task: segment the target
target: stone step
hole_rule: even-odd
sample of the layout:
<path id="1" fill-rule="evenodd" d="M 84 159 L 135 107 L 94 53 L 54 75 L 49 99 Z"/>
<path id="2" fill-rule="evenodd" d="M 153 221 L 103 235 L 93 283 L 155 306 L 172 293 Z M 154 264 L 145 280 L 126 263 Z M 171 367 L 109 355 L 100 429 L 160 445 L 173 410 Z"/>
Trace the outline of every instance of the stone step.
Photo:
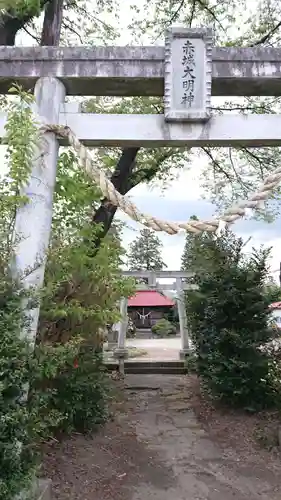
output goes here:
<path id="1" fill-rule="evenodd" d="M 133 366 L 148 367 L 152 366 L 163 367 L 180 367 L 184 365 L 184 361 L 179 359 L 169 360 L 170 359 L 163 360 L 145 359 L 141 358 L 143 359 L 130 359 L 125 360 L 125 366 Z M 106 361 L 105 360 L 105 364 L 108 369 L 115 369 L 116 365 L 118 365 L 118 360 L 112 359 L 114 360 Z"/>
<path id="2" fill-rule="evenodd" d="M 150 332 L 142 332 L 144 333 L 137 332 L 135 338 L 138 339 L 144 339 L 149 340 L 153 338 L 153 334 Z"/>
<path id="3" fill-rule="evenodd" d="M 134 361 L 128 360 L 124 362 L 125 373 L 144 374 L 157 374 L 155 373 L 164 374 L 182 374 L 186 373 L 186 370 L 184 362 L 180 360 L 148 361 Z M 116 361 L 105 363 L 106 368 L 110 371 L 116 370 L 118 366 L 118 362 Z"/>
<path id="4" fill-rule="evenodd" d="M 186 373 L 186 369 L 184 366 L 180 367 L 175 367 L 163 366 L 157 367 L 149 366 L 145 367 L 135 366 L 125 366 L 125 373 L 130 374 L 180 374 L 184 374 Z"/>
<path id="5" fill-rule="evenodd" d="M 137 329 L 136 333 L 136 337 L 134 338 L 141 339 L 149 339 L 153 338 L 153 335 L 151 330 L 149 329 Z"/>

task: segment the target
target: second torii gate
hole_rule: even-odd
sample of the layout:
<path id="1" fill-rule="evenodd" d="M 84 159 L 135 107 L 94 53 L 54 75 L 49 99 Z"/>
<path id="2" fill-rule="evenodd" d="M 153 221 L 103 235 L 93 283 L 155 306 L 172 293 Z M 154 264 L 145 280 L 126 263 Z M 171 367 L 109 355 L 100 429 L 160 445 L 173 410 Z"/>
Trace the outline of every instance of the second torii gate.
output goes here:
<path id="1" fill-rule="evenodd" d="M 179 318 L 181 342 L 181 348 L 179 354 L 180 358 L 183 359 L 190 353 L 192 346 L 190 336 L 188 329 L 185 302 L 184 291 L 196 288 L 196 286 L 185 282 L 183 280 L 192 276 L 192 273 L 183 271 L 124 271 L 123 275 L 141 279 L 145 277 L 148 281 L 148 286 L 146 287 L 140 286 L 139 289 L 152 289 L 161 291 L 168 290 L 176 290 L 176 300 Z M 121 321 L 117 324 L 118 338 L 117 349 L 114 352 L 115 357 L 122 359 L 126 358 L 127 354 L 126 343 L 126 334 L 128 322 L 127 310 L 128 302 L 128 298 L 122 298 L 120 304 L 120 309 Z M 171 284 L 161 284 L 156 281 L 160 278 L 175 278 L 175 283 Z"/>

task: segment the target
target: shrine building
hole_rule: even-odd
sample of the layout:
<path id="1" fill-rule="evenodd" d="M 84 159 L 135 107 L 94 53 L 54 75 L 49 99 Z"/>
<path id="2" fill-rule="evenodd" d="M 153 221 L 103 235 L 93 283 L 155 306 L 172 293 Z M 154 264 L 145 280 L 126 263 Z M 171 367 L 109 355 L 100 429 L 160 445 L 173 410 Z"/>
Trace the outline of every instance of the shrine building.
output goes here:
<path id="1" fill-rule="evenodd" d="M 175 302 L 160 292 L 155 290 L 140 290 L 128 300 L 128 314 L 137 329 L 149 329 L 161 319 L 167 317 L 168 314 L 172 312 L 175 306 Z"/>

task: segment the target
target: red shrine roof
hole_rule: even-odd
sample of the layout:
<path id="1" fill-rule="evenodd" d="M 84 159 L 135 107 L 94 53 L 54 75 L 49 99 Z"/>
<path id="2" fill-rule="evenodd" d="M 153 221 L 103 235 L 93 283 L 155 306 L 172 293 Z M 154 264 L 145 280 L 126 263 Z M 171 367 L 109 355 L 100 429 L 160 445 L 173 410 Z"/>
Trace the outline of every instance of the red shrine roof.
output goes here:
<path id="1" fill-rule="evenodd" d="M 153 290 L 141 290 L 136 292 L 136 294 L 128 300 L 128 307 L 144 307 L 148 306 L 153 307 L 159 306 L 170 307 L 174 306 L 174 301 L 163 295 L 157 291 Z"/>

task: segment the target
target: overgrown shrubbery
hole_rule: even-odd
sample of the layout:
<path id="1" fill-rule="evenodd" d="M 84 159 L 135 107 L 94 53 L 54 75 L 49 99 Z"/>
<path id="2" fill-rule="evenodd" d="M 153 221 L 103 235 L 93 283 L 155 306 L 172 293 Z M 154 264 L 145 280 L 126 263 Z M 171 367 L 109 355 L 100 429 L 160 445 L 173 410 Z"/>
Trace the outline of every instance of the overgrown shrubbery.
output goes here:
<path id="1" fill-rule="evenodd" d="M 108 381 L 102 366 L 101 354 L 103 345 L 103 331 L 108 323 L 114 323 L 120 317 L 115 305 L 124 293 L 125 297 L 131 290 L 130 282 L 122 277 L 120 270 L 122 250 L 117 233 L 112 232 L 103 239 L 97 252 L 96 244 L 101 228 L 92 224 L 92 212 L 95 208 L 95 200 L 100 199 L 100 192 L 88 177 L 77 164 L 75 156 L 70 151 L 61 155 L 58 167 L 57 186 L 54 202 L 54 211 L 52 241 L 47 263 L 37 343 L 56 347 L 62 345 L 66 346 L 75 340 L 79 343 L 78 353 L 74 361 L 55 378 L 56 393 L 52 398 L 52 405 L 68 418 L 61 421 L 62 429 L 70 429 L 88 430 L 105 419 L 107 412 L 106 394 L 108 390 Z"/>
<path id="2" fill-rule="evenodd" d="M 224 235 L 217 239 L 211 235 L 190 237 L 185 256 L 188 267 L 196 273 L 193 280 L 199 287 L 198 292 L 187 292 L 187 313 L 197 356 L 197 370 L 212 396 L 232 405 L 254 410 L 279 405 L 281 401 L 281 372 L 277 361 L 268 350 L 259 349 L 264 345 L 271 341 L 275 332 L 268 327 L 268 301 L 264 294 L 264 285 L 268 276 L 267 260 L 269 254 L 268 250 L 253 251 L 249 257 L 242 253 L 243 241 L 228 230 Z"/>
<path id="3" fill-rule="evenodd" d="M 153 325 L 151 329 L 153 334 L 157 336 L 158 337 L 165 337 L 175 335 L 176 331 L 176 327 L 170 322 L 164 318 L 163 318 Z"/>
<path id="4" fill-rule="evenodd" d="M 16 206 L 23 201 L 19 193 L 20 180 L 25 183 L 30 169 L 30 155 L 32 155 L 32 148 L 29 143 L 29 138 L 34 141 L 35 129 L 30 120 L 30 112 L 21 99 L 20 108 L 11 107 L 6 128 L 8 143 L 9 167 L 9 175 L 1 180 L 0 209 L 1 213 L 0 224 L 0 471 L 0 500 L 7 500 L 14 499 L 16 493 L 27 485 L 34 472 L 36 461 L 33 444 L 37 442 L 37 436 L 40 432 L 40 421 L 38 417 L 39 407 L 34 407 L 31 412 L 26 402 L 26 391 L 31 379 L 33 372 L 31 352 L 32 348 L 27 339 L 20 338 L 20 333 L 23 328 L 28 329 L 28 323 L 22 312 L 22 300 L 28 300 L 27 294 L 23 290 L 20 283 L 13 278 L 11 265 L 13 259 L 12 246 L 13 216 Z M 21 131 L 19 126 L 22 121 L 27 125 Z M 18 149 L 22 149 L 21 154 L 17 153 Z"/>
<path id="5" fill-rule="evenodd" d="M 1 469 L 0 484 L 0 500 L 14 500 L 17 493 L 29 485 L 35 474 L 39 456 L 38 451 L 38 446 L 42 439 L 46 439 L 70 417 L 52 404 L 52 397 L 55 393 L 45 387 L 47 381 L 55 378 L 61 369 L 65 367 L 66 361 L 71 362 L 78 346 L 69 345 L 58 353 L 53 349 L 47 353 L 44 346 L 38 346 L 34 353 L 34 345 L 27 337 L 21 335 L 24 329 L 27 334 L 29 327 L 28 318 L 24 316 L 22 308 L 22 300 L 32 301 L 32 295 L 22 288 L 21 282 L 14 279 L 10 270 L 9 261 L 5 260 L 10 254 L 3 252 L 0 257 L 0 417 L 0 465 Z M 0 234 L 0 244 L 3 249 L 3 234 Z"/>
<path id="6" fill-rule="evenodd" d="M 79 350 L 79 354 L 72 365 L 68 367 L 64 367 L 64 370 L 56 376 L 55 383 L 55 392 L 52 398 L 52 408 L 65 418 L 60 421 L 59 429 L 65 431 L 69 432 L 75 429 L 80 432 L 86 432 L 91 430 L 105 421 L 108 415 L 108 410 L 107 405 L 108 401 L 109 387 L 107 378 L 104 373 L 102 355 L 95 352 L 91 346 L 84 346 L 84 348 Z"/>
<path id="7" fill-rule="evenodd" d="M 100 228 L 92 223 L 92 215 L 100 199 L 100 192 L 77 164 L 76 159 L 71 151 L 62 154 L 59 161 L 52 230 L 52 236 L 41 299 L 40 319 L 35 348 L 22 334 L 24 325 L 28 333 L 28 318 L 23 314 L 22 301 L 24 295 L 32 308 L 37 304 L 32 290 L 23 291 L 21 277 L 13 278 L 13 244 L 11 239 L 17 206 L 27 201 L 20 193 L 21 186 L 25 183 L 30 171 L 34 145 L 37 140 L 37 133 L 29 108 L 31 97 L 19 90 L 19 99 L 11 106 L 7 129 L 8 151 L 8 173 L 1 182 L 0 207 L 1 211 L 0 244 L 0 468 L 0 500 L 9 500 L 22 490 L 34 474 L 40 442 L 58 431 L 90 431 L 107 417 L 108 381 L 102 366 L 101 352 L 103 343 L 102 332 L 106 324 L 118 320 L 119 314 L 115 306 L 121 296 L 132 293 L 131 283 L 123 278 L 120 271 L 122 252 L 117 230 L 103 239 L 97 251 Z"/>
<path id="8" fill-rule="evenodd" d="M 18 484 L 25 486 L 33 473 L 35 464 L 35 457 L 32 446 L 37 438 L 36 434 L 39 430 L 35 424 L 37 419 L 36 410 L 30 413 L 28 407 L 23 402 L 27 384 L 31 382 L 32 368 L 30 362 L 32 349 L 28 342 L 19 338 L 20 328 L 24 326 L 21 308 L 21 300 L 23 296 L 18 287 L 9 274 L 6 264 L 0 256 L 1 267 L 0 286 L 0 468 L 1 472 L 0 479 L 0 498 L 10 500 L 18 491 Z M 21 453 L 18 442 L 22 443 Z"/>

